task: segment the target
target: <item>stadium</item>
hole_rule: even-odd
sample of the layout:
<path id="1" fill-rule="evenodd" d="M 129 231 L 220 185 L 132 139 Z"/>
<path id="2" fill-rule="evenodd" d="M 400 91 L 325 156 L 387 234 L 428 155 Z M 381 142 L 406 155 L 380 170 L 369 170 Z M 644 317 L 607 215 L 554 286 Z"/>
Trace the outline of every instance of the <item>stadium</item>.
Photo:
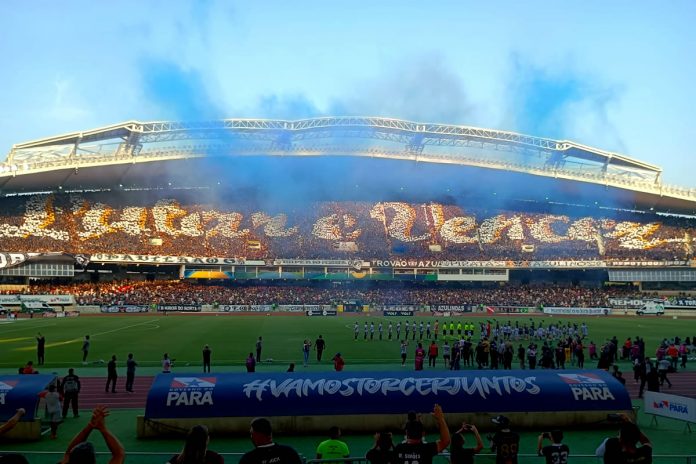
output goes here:
<path id="1" fill-rule="evenodd" d="M 332 354 L 340 350 L 354 376 L 370 371 L 374 383 L 399 367 L 399 331 L 392 341 L 392 326 L 413 323 L 409 367 L 416 344 L 416 319 L 420 322 L 418 341 L 437 339 L 439 321 L 458 345 L 453 324 L 475 327 L 474 342 L 490 338 L 515 350 L 538 332 L 552 346 L 581 336 L 579 326 L 587 324 L 598 351 L 643 336 L 648 352 L 670 341 L 693 351 L 696 309 L 696 188 L 665 185 L 660 166 L 574 142 L 488 129 L 374 117 L 325 117 L 299 120 L 233 119 L 204 122 L 130 122 L 15 144 L 0 165 L 0 309 L 8 318 L 0 330 L 1 372 L 14 374 L 35 352 L 37 330 L 47 335 L 49 359 L 43 373 L 78 368 L 89 387 L 82 409 L 107 400 L 132 435 L 137 414 L 138 437 L 166 435 L 183 430 L 207 417 L 212 432 L 243 435 L 258 409 L 239 406 L 235 420 L 211 407 L 215 380 L 202 392 L 181 381 L 177 390 L 159 376 L 162 352 L 175 352 L 179 372 L 200 372 L 200 349 L 208 343 L 216 351 L 213 365 L 225 374 L 216 381 L 231 391 L 248 389 L 237 380 L 261 335 L 266 345 L 257 370 L 279 385 L 290 362 L 302 368 L 301 343 L 324 334 L 329 361 L 303 362 L 310 382 L 336 381 Z M 645 408 L 632 378 L 621 391 L 634 402 L 601 405 L 601 399 L 620 396 L 597 386 L 614 383 L 614 378 L 585 377 L 550 381 L 550 391 L 569 385 L 576 401 L 585 394 L 588 403 L 565 410 L 566 398 L 545 397 L 518 410 L 510 400 L 494 412 L 488 396 L 480 408 L 442 399 L 448 419 L 475 423 L 484 429 L 492 412 L 507 414 L 521 427 L 593 427 L 610 413 Z M 410 403 L 425 413 L 430 396 L 417 404 L 395 399 L 391 408 L 372 397 L 333 409 L 311 396 L 268 409 L 282 432 L 305 433 L 325 430 L 337 420 L 345 430 L 366 434 L 383 428 L 396 429 Z M 122 360 L 133 351 L 139 363 L 138 395 L 111 396 L 100 393 L 106 367 L 100 365 L 115 353 Z M 673 394 L 695 401 L 696 376 L 687 370 L 673 377 Z M 669 460 L 680 437 L 666 432 L 655 452 Z M 170 403 L 199 409 L 178 416 L 154 406 L 159 395 Z M 86 333 L 94 335 L 92 358 L 80 365 L 78 350 Z M 165 441 L 147 445 L 133 437 L 132 449 L 164 453 L 172 447 Z M 50 453 L 31 462 L 47 462 L 53 449 L 12 444 L 11 449 Z M 633 355 L 618 357 L 615 363 L 630 377 Z M 589 445 L 577 445 L 586 455 L 570 462 L 597 462 Z M 237 436 L 225 445 L 231 454 L 243 448 Z M 477 360 L 479 370 L 494 377 L 498 369 Z M 225 400 L 240 406 L 249 400 L 227 392 Z M 696 449 L 685 447 L 678 458 L 689 459 Z M 298 447 L 312 457 L 312 447 L 300 440 Z M 473 362 L 462 369 L 472 376 L 478 372 Z M 672 414 L 670 428 L 683 427 Z M 152 462 L 134 452 L 135 462 Z M 602 431 L 589 431 L 593 444 Z"/>

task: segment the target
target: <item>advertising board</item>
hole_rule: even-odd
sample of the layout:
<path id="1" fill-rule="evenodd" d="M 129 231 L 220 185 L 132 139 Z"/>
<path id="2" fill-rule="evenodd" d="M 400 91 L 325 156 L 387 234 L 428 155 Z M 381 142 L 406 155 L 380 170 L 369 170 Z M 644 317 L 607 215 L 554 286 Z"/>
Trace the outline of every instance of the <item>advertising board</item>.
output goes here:
<path id="1" fill-rule="evenodd" d="M 608 373 L 601 370 L 559 371 L 512 371 L 499 372 L 460 371 L 420 372 L 356 372 L 286 373 L 257 373 L 253 376 L 232 373 L 210 374 L 193 373 L 161 374 L 156 377 L 148 394 L 145 419 L 174 418 L 286 416 L 369 414 L 401 414 L 407 410 L 429 411 L 434 403 L 439 403 L 448 412 L 486 413 L 503 412 L 617 411 L 631 409 L 630 398 L 624 387 Z"/>

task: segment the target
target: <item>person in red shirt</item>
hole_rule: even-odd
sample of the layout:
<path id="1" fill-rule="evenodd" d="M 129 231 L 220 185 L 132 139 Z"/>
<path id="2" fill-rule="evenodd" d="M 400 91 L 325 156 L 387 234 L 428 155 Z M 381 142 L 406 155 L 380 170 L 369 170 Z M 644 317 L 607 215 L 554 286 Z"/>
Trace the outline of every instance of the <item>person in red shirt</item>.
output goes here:
<path id="1" fill-rule="evenodd" d="M 334 367 L 335 371 L 339 372 L 343 370 L 345 363 L 343 358 L 342 357 L 340 352 L 333 357 Z"/>
<path id="2" fill-rule="evenodd" d="M 245 362 L 247 372 L 251 373 L 255 372 L 256 362 L 256 360 L 253 353 L 249 351 L 249 354 Z"/>
<path id="3" fill-rule="evenodd" d="M 622 352 L 621 359 L 624 360 L 629 358 L 632 346 L 632 341 L 630 337 L 628 337 L 624 343 L 623 346 Z"/>
<path id="4" fill-rule="evenodd" d="M 437 358 L 439 353 L 439 348 L 435 341 L 432 341 L 430 346 L 429 347 L 428 351 L 429 367 L 435 367 L 436 365 Z"/>
<path id="5" fill-rule="evenodd" d="M 415 351 L 415 371 L 419 371 L 423 370 L 425 355 L 425 351 L 423 348 L 422 343 L 418 343 L 418 345 Z"/>
<path id="6" fill-rule="evenodd" d="M 33 361 L 28 361 L 26 365 L 23 369 L 22 373 L 25 374 L 36 374 L 40 373 L 38 371 L 34 369 L 33 365 Z"/>
<path id="7" fill-rule="evenodd" d="M 674 372 L 678 372 L 677 371 L 679 356 L 679 351 L 677 347 L 676 347 L 674 343 L 671 343 L 667 349 L 666 354 L 669 358 L 670 364 L 674 371 Z"/>

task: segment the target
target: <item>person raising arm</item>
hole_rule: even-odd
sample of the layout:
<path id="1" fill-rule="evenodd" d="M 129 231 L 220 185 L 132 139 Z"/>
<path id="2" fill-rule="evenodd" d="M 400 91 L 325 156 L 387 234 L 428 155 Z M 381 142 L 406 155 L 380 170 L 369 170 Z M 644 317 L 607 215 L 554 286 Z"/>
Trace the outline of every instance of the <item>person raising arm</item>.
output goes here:
<path id="1" fill-rule="evenodd" d="M 0 427 L 0 436 L 13 429 L 20 420 L 26 413 L 25 408 L 19 408 L 13 416 L 5 423 Z"/>
<path id="2" fill-rule="evenodd" d="M 105 419 L 109 414 L 109 410 L 104 406 L 99 405 L 93 411 L 92 417 L 89 422 L 72 440 L 69 444 L 63 458 L 59 464 L 69 464 L 73 462 L 94 462 L 96 459 L 96 454 L 93 443 L 86 441 L 93 430 L 97 430 L 101 433 L 108 448 L 111 453 L 109 464 L 123 464 L 125 461 L 125 450 L 117 438 L 110 432 L 106 426 Z"/>

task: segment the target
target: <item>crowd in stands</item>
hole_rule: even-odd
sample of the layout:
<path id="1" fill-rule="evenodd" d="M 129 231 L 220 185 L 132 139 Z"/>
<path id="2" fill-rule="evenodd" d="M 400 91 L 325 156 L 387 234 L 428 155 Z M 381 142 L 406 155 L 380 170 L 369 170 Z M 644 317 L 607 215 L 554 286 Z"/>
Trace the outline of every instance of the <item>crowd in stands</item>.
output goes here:
<path id="1" fill-rule="evenodd" d="M 79 305 L 99 305 L 200 304 L 268 305 L 277 304 L 340 304 L 350 302 L 375 305 L 479 305 L 512 306 L 608 307 L 610 298 L 635 296 L 637 292 L 631 287 L 590 288 L 575 286 L 541 285 L 514 285 L 476 288 L 439 286 L 408 286 L 382 285 L 354 287 L 340 287 L 302 284 L 292 285 L 204 285 L 181 281 L 126 281 L 94 283 L 46 284 L 33 285 L 22 291 L 27 294 L 72 294 Z"/>
<path id="2" fill-rule="evenodd" d="M 0 210 L 0 237 L 3 251 L 26 252 L 114 253 L 191 256 L 242 257 L 250 259 L 286 258 L 345 258 L 382 259 L 398 257 L 444 260 L 549 260 L 569 259 L 684 260 L 693 256 L 696 221 L 690 219 L 614 211 L 595 211 L 567 208 L 561 212 L 526 206 L 515 211 L 435 203 L 328 201 L 299 203 L 286 210 L 275 210 L 258 202 L 239 198 L 229 201 L 203 202 L 193 194 L 171 193 L 167 196 L 157 196 L 152 192 L 122 192 L 117 195 L 105 193 L 4 198 Z"/>

